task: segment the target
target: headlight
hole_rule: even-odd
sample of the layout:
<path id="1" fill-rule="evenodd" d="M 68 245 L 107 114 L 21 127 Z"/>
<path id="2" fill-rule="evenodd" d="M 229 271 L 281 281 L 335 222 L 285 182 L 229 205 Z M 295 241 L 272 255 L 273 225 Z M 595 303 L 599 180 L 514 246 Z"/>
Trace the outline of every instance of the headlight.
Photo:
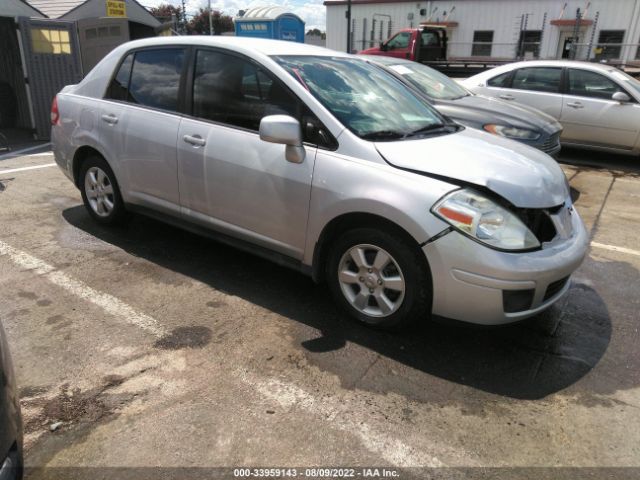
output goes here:
<path id="1" fill-rule="evenodd" d="M 502 125 L 488 124 L 483 127 L 485 131 L 494 134 L 504 137 L 519 140 L 536 140 L 540 137 L 540 133 L 530 130 L 526 129 L 522 129 L 510 126 Z"/>
<path id="2" fill-rule="evenodd" d="M 432 212 L 461 232 L 491 247 L 506 250 L 525 250 L 539 247 L 540 243 L 535 236 L 521 220 L 507 210 L 479 192 L 469 189 L 461 189 L 448 194 L 438 201 L 432 208 Z"/>

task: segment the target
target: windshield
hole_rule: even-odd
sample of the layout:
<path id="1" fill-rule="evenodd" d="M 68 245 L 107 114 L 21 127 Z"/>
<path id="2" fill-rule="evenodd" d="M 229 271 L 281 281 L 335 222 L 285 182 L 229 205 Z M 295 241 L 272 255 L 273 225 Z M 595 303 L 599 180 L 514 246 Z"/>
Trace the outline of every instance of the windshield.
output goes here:
<path id="1" fill-rule="evenodd" d="M 401 64 L 385 64 L 385 67 L 400 75 L 425 94 L 435 99 L 451 100 L 463 97 L 469 95 L 468 91 L 456 82 L 445 75 L 435 70 L 423 65 L 415 63 L 403 63 Z"/>
<path id="2" fill-rule="evenodd" d="M 361 138 L 369 140 L 395 140 L 435 130 L 444 126 L 444 120 L 426 101 L 413 94 L 410 90 L 394 77 L 381 69 L 357 58 L 316 56 L 282 56 L 273 58 L 307 89 L 344 125 Z"/>

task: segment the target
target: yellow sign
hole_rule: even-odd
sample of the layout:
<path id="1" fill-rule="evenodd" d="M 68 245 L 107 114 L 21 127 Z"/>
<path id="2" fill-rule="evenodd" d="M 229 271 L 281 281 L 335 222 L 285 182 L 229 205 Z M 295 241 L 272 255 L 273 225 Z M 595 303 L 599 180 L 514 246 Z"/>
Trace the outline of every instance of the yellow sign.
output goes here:
<path id="1" fill-rule="evenodd" d="M 119 0 L 106 0 L 106 13 L 107 17 L 112 17 L 125 18 L 127 17 L 126 10 L 126 5 L 125 1 Z"/>

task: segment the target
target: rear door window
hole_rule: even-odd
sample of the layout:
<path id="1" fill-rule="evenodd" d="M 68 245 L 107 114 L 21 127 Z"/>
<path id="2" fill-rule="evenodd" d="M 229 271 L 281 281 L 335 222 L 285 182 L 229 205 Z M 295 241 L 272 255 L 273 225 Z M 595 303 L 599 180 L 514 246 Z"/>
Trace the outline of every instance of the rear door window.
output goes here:
<path id="1" fill-rule="evenodd" d="M 558 68 L 538 67 L 534 68 L 523 68 L 515 71 L 511 88 L 515 89 L 553 93 L 559 93 L 560 89 L 562 69 Z"/>
<path id="2" fill-rule="evenodd" d="M 128 101 L 134 103 L 154 108 L 170 111 L 178 111 L 180 83 L 185 57 L 185 50 L 181 48 L 165 48 L 144 50 L 136 52 L 133 64 L 128 94 Z"/>

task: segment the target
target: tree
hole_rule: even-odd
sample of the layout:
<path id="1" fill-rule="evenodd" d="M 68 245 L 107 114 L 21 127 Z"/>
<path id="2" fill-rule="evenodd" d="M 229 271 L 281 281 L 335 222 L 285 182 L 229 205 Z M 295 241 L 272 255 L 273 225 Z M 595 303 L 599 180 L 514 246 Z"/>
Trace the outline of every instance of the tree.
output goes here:
<path id="1" fill-rule="evenodd" d="M 161 22 L 165 23 L 171 21 L 174 17 L 176 21 L 174 28 L 179 28 L 179 25 L 181 25 L 184 19 L 183 16 L 182 8 L 178 6 L 174 6 L 169 4 L 161 4 L 160 6 L 154 7 L 149 8 L 150 13 L 157 19 Z"/>
<path id="2" fill-rule="evenodd" d="M 188 34 L 200 34 L 207 35 L 210 33 L 209 24 L 209 13 L 207 9 L 200 8 L 198 14 L 194 15 L 188 24 Z M 234 26 L 232 17 L 228 15 L 223 15 L 220 11 L 214 10 L 212 13 L 212 22 L 214 34 L 219 35 L 225 32 L 234 31 Z"/>
<path id="3" fill-rule="evenodd" d="M 167 22 L 171 20 L 173 13 L 177 19 L 182 19 L 182 12 L 181 7 L 168 4 L 162 4 L 156 7 L 151 7 L 149 10 L 152 15 L 159 20 L 163 22 Z"/>
<path id="4" fill-rule="evenodd" d="M 326 39 L 326 33 L 317 28 L 312 28 L 314 29 L 309 29 L 306 34 L 306 35 L 313 36 L 318 36 L 322 38 L 322 39 Z"/>

